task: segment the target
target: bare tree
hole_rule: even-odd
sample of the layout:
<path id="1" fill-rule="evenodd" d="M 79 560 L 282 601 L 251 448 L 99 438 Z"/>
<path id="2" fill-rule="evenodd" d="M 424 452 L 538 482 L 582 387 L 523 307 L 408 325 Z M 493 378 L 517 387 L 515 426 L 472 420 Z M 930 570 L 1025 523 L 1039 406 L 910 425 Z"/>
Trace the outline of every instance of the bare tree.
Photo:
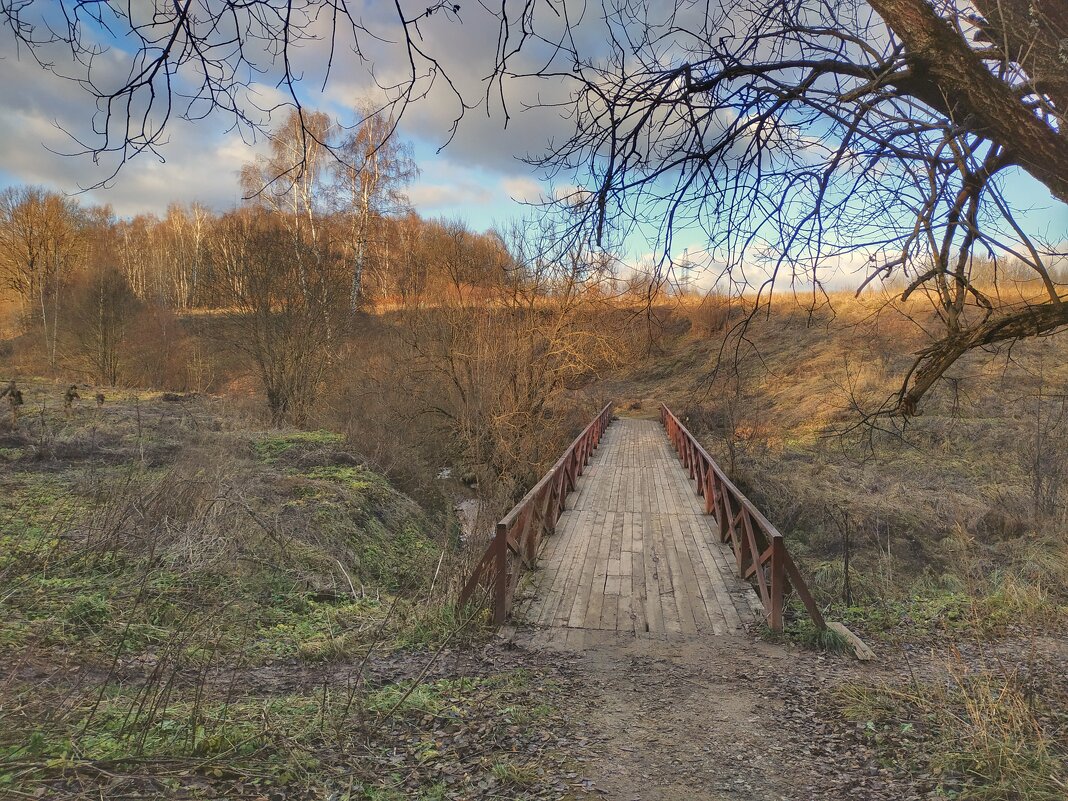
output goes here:
<path id="1" fill-rule="evenodd" d="M 76 203 L 57 194 L 35 187 L 13 187 L 0 192 L 0 279 L 21 298 L 25 319 L 39 319 L 49 365 L 55 368 L 63 292 L 75 272 L 83 265 L 86 252 L 85 226 L 82 214 Z"/>
<path id="2" fill-rule="evenodd" d="M 710 10 L 704 3 L 679 2 L 653 13 L 642 3 L 619 0 L 605 8 L 609 54 L 592 60 L 568 43 L 559 76 L 577 84 L 568 110 L 576 122 L 574 134 L 534 163 L 580 187 L 561 203 L 576 236 L 612 241 L 632 232 L 655 236 L 661 257 L 654 274 L 658 282 L 667 280 L 675 232 L 703 233 L 710 261 L 722 280 L 756 288 L 765 302 L 778 284 L 802 282 L 819 294 L 824 277 L 857 262 L 868 267 L 861 289 L 874 279 L 904 275 L 904 300 L 921 289 L 931 300 L 944 329 L 920 355 L 889 408 L 906 415 L 953 362 L 969 350 L 1002 341 L 1051 333 L 1068 324 L 1064 287 L 1055 284 L 1053 268 L 1065 255 L 1063 242 L 1042 243 L 1007 197 L 1003 181 L 1013 170 L 1024 169 L 1062 200 L 1068 199 L 1068 137 L 1064 129 L 1068 59 L 1031 55 L 1056 51 L 1068 30 L 1061 5 L 1031 2 L 1033 25 L 1006 33 L 1011 16 L 993 1 L 973 7 L 926 0 L 788 0 L 724 0 Z M 970 276 L 975 257 L 1021 260 L 1041 283 L 1041 292 L 1016 304 L 987 296 Z"/>
<path id="3" fill-rule="evenodd" d="M 315 251 L 307 240 L 294 243 L 291 232 L 282 227 L 274 216 L 254 207 L 226 215 L 215 228 L 210 248 L 215 303 L 225 311 L 223 333 L 228 344 L 250 358 L 262 382 L 273 424 L 305 425 L 343 336 L 347 295 L 343 261 L 337 252 L 322 247 Z"/>
<path id="4" fill-rule="evenodd" d="M 327 190 L 324 183 L 328 175 L 331 142 L 337 130 L 327 114 L 294 109 L 270 135 L 270 154 L 242 167 L 241 179 L 246 195 L 273 211 L 289 230 L 300 275 L 301 291 L 309 292 L 308 281 L 300 254 L 301 249 L 310 245 L 312 254 L 316 254 L 327 200 Z"/>
<path id="5" fill-rule="evenodd" d="M 177 309 L 192 308 L 196 306 L 203 276 L 205 253 L 211 215 L 203 205 L 195 203 L 185 208 L 177 204 L 172 204 L 168 207 L 166 216 L 156 231 L 157 238 L 161 240 L 156 252 L 159 259 L 166 262 L 165 279 L 168 290 L 167 305 Z"/>
<path id="6" fill-rule="evenodd" d="M 129 356 L 128 334 L 141 305 L 122 272 L 115 268 L 106 268 L 95 271 L 72 290 L 70 308 L 66 315 L 64 328 L 69 342 L 69 351 L 98 383 L 116 386 L 122 374 L 123 360 Z"/>
<path id="7" fill-rule="evenodd" d="M 163 300 L 152 284 L 156 271 L 155 266 L 159 256 L 158 243 L 154 242 L 156 219 L 145 215 L 139 215 L 129 219 L 119 221 L 116 226 L 116 245 L 114 255 L 130 286 L 140 300 L 158 302 Z"/>
<path id="8" fill-rule="evenodd" d="M 660 257 L 650 287 L 664 281 L 675 231 L 704 232 L 710 263 L 733 283 L 758 286 L 765 299 L 781 281 L 804 281 L 817 294 L 829 267 L 858 260 L 869 267 L 867 279 L 904 277 L 907 295 L 921 290 L 933 300 L 944 329 L 920 356 L 891 405 L 907 415 L 956 358 L 974 348 L 1058 331 L 1068 323 L 1064 289 L 1054 281 L 1063 243 L 1044 243 L 1010 201 L 1003 184 L 1013 172 L 1026 172 L 1061 202 L 1068 202 L 1068 57 L 1068 10 L 1062 0 L 696 0 L 651 4 L 638 0 L 602 0 L 600 14 L 580 13 L 562 0 L 477 5 L 465 12 L 498 33 L 483 55 L 486 79 L 474 97 L 465 97 L 439 57 L 451 46 L 443 26 L 461 20 L 456 3 L 395 4 L 384 29 L 370 32 L 346 4 L 323 0 L 196 0 L 134 4 L 74 3 L 58 26 L 48 2 L 2 0 L 0 13 L 14 37 L 50 69 L 67 68 L 99 102 L 94 139 L 85 149 L 127 157 L 159 146 L 178 98 L 188 118 L 221 111 L 240 125 L 257 126 L 245 88 L 251 77 L 269 74 L 285 89 L 302 131 L 301 166 L 323 140 L 304 113 L 298 91 L 298 47 L 323 32 L 332 43 L 328 63 L 346 47 L 369 59 L 365 45 L 377 40 L 404 65 L 387 90 L 396 124 L 409 104 L 441 85 L 456 99 L 456 122 L 477 103 L 505 108 L 504 82 L 534 80 L 539 87 L 571 86 L 571 102 L 556 104 L 576 128 L 536 163 L 579 188 L 563 201 L 575 236 L 618 241 L 634 230 L 654 238 Z M 969 275 L 974 258 L 1020 258 L 1043 284 L 1042 294 L 1010 307 L 983 293 Z M 100 29 L 131 37 L 129 74 L 108 85 L 96 54 Z"/>
<path id="9" fill-rule="evenodd" d="M 528 220 L 495 237 L 477 236 L 457 224 L 440 226 L 436 236 L 424 239 L 422 256 L 435 274 L 428 279 L 426 291 L 398 333 L 407 346 L 400 373 L 410 396 L 418 400 L 422 414 L 448 433 L 448 439 L 460 445 L 463 461 L 485 477 L 517 479 L 520 485 L 536 477 L 560 451 L 562 431 L 545 423 L 546 410 L 566 408 L 568 394 L 602 369 L 625 358 L 610 311 L 592 288 L 599 279 L 594 260 L 573 251 L 557 252 L 555 231 Z"/>

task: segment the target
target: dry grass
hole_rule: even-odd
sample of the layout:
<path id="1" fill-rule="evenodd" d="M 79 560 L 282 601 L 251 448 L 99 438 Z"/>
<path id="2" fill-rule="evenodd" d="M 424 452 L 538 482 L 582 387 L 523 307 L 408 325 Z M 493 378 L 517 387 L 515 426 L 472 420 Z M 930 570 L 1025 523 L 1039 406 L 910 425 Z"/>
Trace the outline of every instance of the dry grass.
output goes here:
<path id="1" fill-rule="evenodd" d="M 1063 392 L 1068 383 L 1068 339 L 1053 338 L 965 356 L 926 400 L 919 415 L 906 422 L 879 417 L 865 426 L 863 414 L 877 410 L 897 389 L 933 320 L 924 300 L 895 305 L 882 296 L 834 294 L 815 310 L 780 298 L 768 316 L 755 316 L 743 331 L 736 326 L 747 310 L 718 301 L 685 299 L 665 310 L 665 331 L 684 329 L 661 340 L 661 351 L 604 384 L 623 406 L 638 405 L 655 413 L 656 401 L 665 401 L 686 415 L 690 425 L 749 495 L 787 535 L 821 601 L 842 604 L 847 586 L 843 557 L 847 545 L 850 552 L 849 589 L 853 604 L 910 603 L 913 598 L 961 595 L 961 610 L 974 598 L 992 597 L 986 608 L 1010 609 L 1022 623 L 1061 620 L 1068 595 L 1068 479 L 1061 465 L 1068 446 L 1068 413 Z M 1012 623 L 1009 615 L 995 615 L 1000 622 Z"/>
<path id="2" fill-rule="evenodd" d="M 1061 801 L 1068 790 L 1068 690 L 1056 665 L 1027 658 L 1015 661 L 988 652 L 972 658 L 955 651 L 937 670 L 937 678 L 917 681 L 909 687 L 897 684 L 842 684 L 830 692 L 833 705 L 847 720 L 854 722 L 886 759 L 894 761 L 915 777 L 926 780 L 938 794 L 970 801 Z"/>
<path id="3" fill-rule="evenodd" d="M 0 674 L 0 791 L 75 797 L 162 797 L 211 786 L 227 797 L 262 797 L 261 785 L 319 788 L 354 775 L 374 785 L 380 776 L 367 744 L 381 731 L 383 744 L 390 743 L 390 715 L 372 709 L 386 669 L 416 688 L 442 648 L 477 636 L 477 627 L 447 606 L 459 559 L 455 532 L 444 518 L 434 520 L 366 464 L 341 436 L 326 431 L 235 431 L 210 401 L 189 401 L 180 416 L 165 400 L 138 397 L 64 415 L 53 412 L 5 437 L 0 474 Z M 26 387 L 47 395 L 49 384 Z M 414 668 L 406 648 L 420 653 Z"/>

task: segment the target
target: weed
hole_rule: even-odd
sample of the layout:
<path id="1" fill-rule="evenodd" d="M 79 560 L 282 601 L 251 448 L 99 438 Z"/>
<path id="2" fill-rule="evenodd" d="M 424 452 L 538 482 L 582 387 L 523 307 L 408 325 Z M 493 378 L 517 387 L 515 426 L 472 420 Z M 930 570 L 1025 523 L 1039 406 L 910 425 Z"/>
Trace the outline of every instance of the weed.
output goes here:
<path id="1" fill-rule="evenodd" d="M 366 698 L 365 705 L 368 710 L 380 714 L 387 714 L 395 709 L 399 712 L 426 715 L 437 715 L 452 707 L 451 694 L 458 690 L 458 685 L 453 681 L 442 680 L 435 682 L 425 682 L 414 685 L 410 682 L 391 684 L 371 692 Z"/>
<path id="2" fill-rule="evenodd" d="M 961 798 L 989 801 L 1018 798 L 1028 801 L 1060 801 L 1068 784 L 1068 763 L 1061 743 L 1061 753 L 1056 753 L 1051 735 L 1042 722 L 1048 711 L 1020 684 L 1017 672 L 1007 672 L 1002 668 L 965 669 L 961 662 L 951 666 L 950 674 L 954 684 L 949 691 L 951 702 L 937 709 L 945 735 L 941 746 L 933 755 L 933 765 L 938 770 L 962 775 L 968 784 Z"/>
<path id="3" fill-rule="evenodd" d="M 554 710 L 550 705 L 544 704 L 538 704 L 531 707 L 525 706 L 511 706 L 505 707 L 501 710 L 501 714 L 507 717 L 514 725 L 525 726 L 547 719 L 553 714 Z"/>
<path id="4" fill-rule="evenodd" d="M 844 683 L 835 687 L 834 694 L 836 704 L 845 719 L 852 722 L 863 724 L 873 731 L 875 727 L 892 723 L 907 724 L 912 713 L 916 711 L 914 694 L 883 684 L 873 686 L 851 683 Z"/>
<path id="5" fill-rule="evenodd" d="M 519 763 L 509 758 L 503 758 L 493 764 L 491 770 L 492 775 L 501 783 L 509 786 L 528 787 L 532 786 L 537 782 L 539 777 L 537 769 L 532 765 Z"/>
<path id="6" fill-rule="evenodd" d="M 398 647 L 417 648 L 437 648 L 449 640 L 458 646 L 484 635 L 480 617 L 473 618 L 465 625 L 460 622 L 470 620 L 451 603 L 439 604 L 419 605 L 409 609 L 402 619 L 396 640 Z"/>
<path id="7" fill-rule="evenodd" d="M 810 647 L 818 650 L 839 653 L 844 653 L 850 649 L 849 643 L 840 633 L 828 628 L 819 628 L 814 625 L 809 625 L 804 630 L 801 636 L 803 642 Z"/>
<path id="8" fill-rule="evenodd" d="M 78 631 L 93 631 L 101 627 L 111 616 L 110 606 L 106 598 L 98 594 L 79 595 L 65 611 L 65 620 Z"/>

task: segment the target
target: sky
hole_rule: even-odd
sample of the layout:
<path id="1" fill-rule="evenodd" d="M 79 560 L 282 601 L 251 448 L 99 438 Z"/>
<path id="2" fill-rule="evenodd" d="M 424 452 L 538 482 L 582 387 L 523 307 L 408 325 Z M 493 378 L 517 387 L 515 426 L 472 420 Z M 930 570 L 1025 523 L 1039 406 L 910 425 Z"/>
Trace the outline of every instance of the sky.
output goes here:
<path id="1" fill-rule="evenodd" d="M 477 231 L 505 224 L 527 211 L 523 204 L 554 191 L 522 158 L 525 154 L 540 154 L 550 142 L 568 136 L 570 122 L 556 109 L 543 106 L 565 98 L 563 81 L 513 79 L 503 86 L 510 116 L 507 126 L 499 97 L 483 103 L 487 90 L 483 77 L 491 71 L 497 43 L 496 22 L 476 2 L 454 14 L 440 12 L 420 23 L 417 44 L 438 57 L 445 74 L 416 85 L 427 96 L 409 105 L 401 121 L 400 135 L 411 143 L 422 175 L 407 189 L 412 205 L 422 216 L 461 218 Z M 26 51 L 17 51 L 10 32 L 0 27 L 0 184 L 36 184 L 74 194 L 110 176 L 115 162 L 69 155 L 80 148 L 69 136 L 89 137 L 100 119 L 93 100 L 79 85 L 46 72 Z M 238 171 L 264 149 L 265 139 L 246 129 L 234 129 L 227 115 L 217 114 L 192 122 L 172 117 L 159 156 L 146 152 L 125 165 L 108 187 L 82 193 L 83 203 L 109 203 L 117 215 L 162 214 L 170 203 L 198 202 L 222 211 L 241 202 Z M 359 33 L 363 60 L 340 48 L 327 83 L 323 82 L 330 38 L 321 19 L 308 28 L 317 35 L 294 50 L 301 102 L 351 124 L 353 104 L 363 97 L 382 98 L 376 84 L 395 84 L 407 74 L 407 51 L 402 47 L 393 4 L 372 0 L 351 0 L 354 16 L 368 31 Z M 1068 237 L 1068 208 L 1022 174 L 1009 179 L 1009 193 L 1016 206 L 1027 209 L 1028 228 L 1058 242 Z M 94 75 L 101 86 L 118 85 L 125 80 L 130 42 L 89 24 L 86 31 L 109 49 L 94 62 Z M 268 108 L 286 99 L 268 74 L 256 76 L 242 97 L 246 109 Z M 603 49 L 603 25 L 588 8 L 584 19 L 572 28 L 584 53 Z M 542 68 L 548 49 L 535 41 L 512 65 L 517 72 Z M 700 232 L 679 231 L 674 240 L 674 255 L 699 253 L 704 245 Z M 471 105 L 450 142 L 451 127 L 460 107 L 445 75 Z M 637 262 L 651 257 L 643 243 L 629 242 L 629 257 Z M 539 18 L 539 30 L 550 32 L 559 20 Z M 70 53 L 50 53 L 61 70 Z M 251 50 L 253 58 L 266 65 L 269 56 Z M 577 18 L 585 4 L 568 1 Z M 36 9 L 55 9 L 47 0 L 37 0 Z M 135 0 L 134 7 L 147 8 L 149 0 Z M 271 118 L 259 113 L 258 120 L 269 127 Z M 211 0 L 197 0 L 193 6 L 211 5 Z M 426 0 L 405 7 L 424 8 Z"/>
<path id="2" fill-rule="evenodd" d="M 93 99 L 77 84 L 48 73 L 4 30 L 0 35 L 0 184 L 35 184 L 66 193 L 79 193 L 84 203 L 109 203 L 119 216 L 164 212 L 170 202 L 200 202 L 217 209 L 229 208 L 242 200 L 237 176 L 242 165 L 264 150 L 264 137 L 231 128 L 229 117 L 220 113 L 196 122 L 172 119 L 158 157 L 146 152 L 125 165 L 107 188 L 82 192 L 110 175 L 115 161 L 68 155 L 80 149 L 70 136 L 89 137 L 99 119 Z M 513 97 L 507 127 L 498 101 L 491 116 L 484 107 L 468 109 L 458 135 L 443 150 L 459 106 L 440 77 L 425 99 L 411 105 L 402 120 L 400 135 L 411 143 L 422 175 L 407 189 L 413 207 L 424 217 L 462 217 L 478 231 L 524 214 L 523 201 L 538 200 L 545 186 L 520 157 L 540 151 L 552 135 L 565 130 L 557 112 L 544 109 L 523 110 L 520 96 Z M 354 121 L 353 104 L 361 98 L 383 98 L 374 81 L 388 83 L 404 74 L 403 51 L 366 35 L 362 44 L 374 64 L 374 78 L 359 58 L 338 56 L 325 89 L 322 85 L 328 36 L 295 49 L 303 76 L 298 96 L 307 107 L 324 111 L 347 125 Z M 438 14 L 420 27 L 467 100 L 473 104 L 484 95 L 480 78 L 490 70 L 496 34 L 485 14 L 457 19 Z M 102 86 L 125 76 L 118 66 L 130 42 L 100 35 L 100 41 L 113 49 L 94 66 Z M 396 40 L 398 25 L 381 4 L 368 0 L 358 17 L 375 35 Z M 250 106 L 265 108 L 286 98 L 270 83 L 254 83 L 249 91 Z M 259 120 L 269 127 L 271 118 L 260 113 Z M 65 54 L 54 55 L 61 69 Z"/>

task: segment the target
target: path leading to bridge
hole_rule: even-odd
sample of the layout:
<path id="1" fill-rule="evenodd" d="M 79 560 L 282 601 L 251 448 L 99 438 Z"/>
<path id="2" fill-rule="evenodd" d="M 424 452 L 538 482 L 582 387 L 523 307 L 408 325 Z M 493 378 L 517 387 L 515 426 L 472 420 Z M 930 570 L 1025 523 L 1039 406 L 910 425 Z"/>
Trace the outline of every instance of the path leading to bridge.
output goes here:
<path id="1" fill-rule="evenodd" d="M 864 744 L 814 726 L 813 708 L 823 685 L 866 669 L 848 662 L 747 637 L 747 625 L 763 618 L 763 606 L 749 583 L 737 577 L 735 552 L 719 538 L 717 521 L 710 515 L 658 420 L 619 418 L 609 426 L 570 496 L 552 534 L 545 536 L 537 566 L 514 608 L 514 646 L 555 660 L 570 714 L 588 743 L 580 770 L 591 786 L 583 798 L 622 801 L 882 801 L 913 798 L 888 771 L 872 768 Z"/>
<path id="2" fill-rule="evenodd" d="M 593 458 L 582 475 L 540 557 L 531 598 L 518 610 L 517 621 L 541 628 L 541 639 L 553 644 L 580 647 L 595 632 L 620 632 L 636 636 L 735 634 L 761 616 L 761 604 L 750 586 L 736 577 L 734 553 L 718 539 L 715 520 L 705 512 L 659 421 L 623 418 L 609 426 Z"/>

